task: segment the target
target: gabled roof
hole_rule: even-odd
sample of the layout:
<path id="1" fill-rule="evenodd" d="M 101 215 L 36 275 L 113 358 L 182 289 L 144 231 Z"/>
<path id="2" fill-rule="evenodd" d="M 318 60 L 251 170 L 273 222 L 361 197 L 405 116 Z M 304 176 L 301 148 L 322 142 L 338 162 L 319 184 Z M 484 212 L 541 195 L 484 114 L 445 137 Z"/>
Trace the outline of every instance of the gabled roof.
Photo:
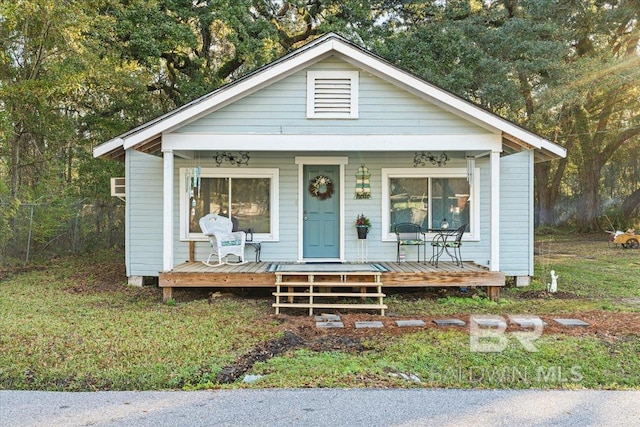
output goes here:
<path id="1" fill-rule="evenodd" d="M 271 84 L 331 55 L 336 55 L 353 65 L 414 94 L 480 126 L 501 132 L 505 150 L 516 151 L 527 149 L 536 149 L 536 158 L 543 161 L 566 156 L 566 149 L 445 90 L 400 69 L 387 61 L 333 33 L 330 33 L 311 42 L 273 62 L 241 78 L 102 144 L 94 148 L 94 157 L 122 158 L 125 150 L 132 148 L 152 153 L 160 146 L 162 134 L 177 128 L 193 120 Z"/>

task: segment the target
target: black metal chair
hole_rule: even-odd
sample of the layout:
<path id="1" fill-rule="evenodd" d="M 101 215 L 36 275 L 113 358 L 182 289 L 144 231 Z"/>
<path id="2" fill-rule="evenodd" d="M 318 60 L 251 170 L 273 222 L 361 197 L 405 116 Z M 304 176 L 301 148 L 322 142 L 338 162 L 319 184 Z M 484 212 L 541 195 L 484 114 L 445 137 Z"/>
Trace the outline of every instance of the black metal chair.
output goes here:
<path id="1" fill-rule="evenodd" d="M 420 262 L 420 246 L 424 246 L 424 235 L 420 225 L 413 223 L 402 223 L 395 225 L 394 229 L 397 239 L 397 261 L 400 262 L 400 248 L 407 245 L 414 246 L 418 246 L 418 262 Z M 426 251 L 424 256 L 426 260 Z"/>
<path id="2" fill-rule="evenodd" d="M 458 228 L 447 231 L 439 231 L 433 239 L 431 244 L 432 248 L 432 252 L 431 263 L 438 267 L 439 258 L 446 252 L 457 265 L 463 268 L 463 263 L 461 253 L 462 237 L 467 227 L 467 223 Z"/>

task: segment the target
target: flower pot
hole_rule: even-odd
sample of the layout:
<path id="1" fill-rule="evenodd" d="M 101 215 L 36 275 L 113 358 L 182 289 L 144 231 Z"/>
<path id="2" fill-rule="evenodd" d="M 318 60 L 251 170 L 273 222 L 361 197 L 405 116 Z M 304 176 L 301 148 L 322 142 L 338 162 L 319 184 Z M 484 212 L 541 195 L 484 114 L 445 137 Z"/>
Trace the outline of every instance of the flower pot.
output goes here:
<path id="1" fill-rule="evenodd" d="M 364 226 L 356 226 L 358 235 L 358 239 L 366 239 L 367 237 L 368 231 L 368 227 Z"/>

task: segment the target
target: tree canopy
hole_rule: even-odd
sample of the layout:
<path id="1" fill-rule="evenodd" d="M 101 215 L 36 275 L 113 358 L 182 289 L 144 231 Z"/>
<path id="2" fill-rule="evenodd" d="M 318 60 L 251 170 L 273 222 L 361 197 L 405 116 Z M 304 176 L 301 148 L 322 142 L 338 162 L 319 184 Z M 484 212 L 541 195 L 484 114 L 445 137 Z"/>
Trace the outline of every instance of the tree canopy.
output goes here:
<path id="1" fill-rule="evenodd" d="M 568 148 L 569 158 L 536 165 L 536 219 L 542 225 L 570 223 L 586 230 L 597 228 L 603 214 L 629 225 L 638 221 L 640 200 L 640 49 L 640 0 L 448 0 L 404 1 L 373 0 L 355 1 L 319 0 L 0 0 L 0 197 L 1 201 L 91 197 L 108 200 L 108 177 L 122 173 L 120 164 L 91 158 L 92 147 L 240 77 L 328 31 L 335 31 L 407 70 Z"/>

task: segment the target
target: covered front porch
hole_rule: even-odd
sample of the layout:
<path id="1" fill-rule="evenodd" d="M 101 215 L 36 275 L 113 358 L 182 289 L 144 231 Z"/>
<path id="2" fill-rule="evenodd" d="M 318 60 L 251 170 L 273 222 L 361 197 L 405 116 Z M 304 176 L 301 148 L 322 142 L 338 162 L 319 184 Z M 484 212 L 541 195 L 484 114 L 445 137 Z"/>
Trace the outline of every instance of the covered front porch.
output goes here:
<path id="1" fill-rule="evenodd" d="M 242 288 L 263 287 L 276 289 L 279 284 L 285 287 L 289 286 L 283 278 L 283 266 L 291 266 L 286 274 L 289 276 L 296 275 L 298 280 L 316 284 L 320 287 L 325 280 L 333 286 L 338 281 L 345 282 L 345 276 L 350 276 L 344 285 L 354 283 L 354 288 L 367 281 L 366 276 L 376 275 L 382 291 L 386 288 L 447 287 L 486 287 L 488 297 L 495 301 L 499 298 L 500 288 L 505 286 L 505 274 L 501 272 L 494 272 L 483 266 L 470 262 L 464 262 L 463 268 L 451 262 L 439 262 L 437 268 L 427 262 L 379 262 L 357 263 L 339 263 L 340 269 L 333 269 L 327 264 L 298 264 L 291 262 L 249 262 L 238 265 L 224 265 L 217 267 L 210 267 L 198 261 L 188 261 L 174 267 L 171 271 L 159 273 L 159 285 L 163 290 L 163 298 L 165 302 L 173 298 L 173 288 L 199 288 L 203 287 L 220 288 Z M 299 273 L 295 273 L 296 265 L 304 266 Z"/>

